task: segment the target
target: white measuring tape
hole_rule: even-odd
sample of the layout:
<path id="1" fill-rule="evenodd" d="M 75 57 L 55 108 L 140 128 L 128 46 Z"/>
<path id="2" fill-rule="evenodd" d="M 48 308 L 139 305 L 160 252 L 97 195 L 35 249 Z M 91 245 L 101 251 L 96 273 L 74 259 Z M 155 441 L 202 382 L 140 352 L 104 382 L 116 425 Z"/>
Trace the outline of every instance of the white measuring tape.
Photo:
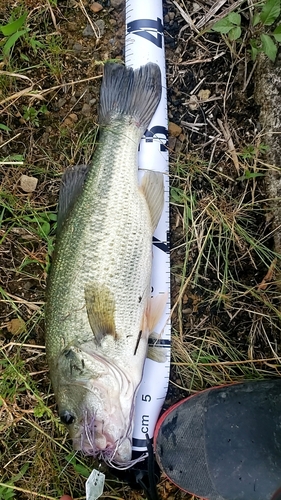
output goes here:
<path id="1" fill-rule="evenodd" d="M 153 263 L 151 289 L 151 297 L 168 293 L 167 303 L 162 317 L 155 330 L 161 335 L 158 344 L 162 346 L 166 354 L 166 362 L 162 363 L 146 359 L 142 380 L 136 398 L 133 438 L 133 452 L 136 458 L 147 451 L 146 434 L 152 439 L 157 420 L 167 393 L 170 368 L 170 348 L 171 338 L 170 315 L 170 266 L 169 243 L 169 182 L 168 169 L 167 131 L 168 127 L 165 58 L 164 45 L 162 0 L 126 0 L 126 24 L 125 57 L 126 66 L 137 68 L 149 62 L 157 63 L 160 67 L 162 78 L 162 97 L 160 103 L 145 135 L 141 140 L 139 150 L 139 178 L 141 179 L 144 170 L 151 170 L 163 172 L 165 193 L 164 202 L 164 209 L 160 220 L 153 237 Z M 94 469 L 86 484 L 86 500 L 95 500 L 102 495 L 105 475 Z"/>
<path id="2" fill-rule="evenodd" d="M 136 68 L 149 62 L 157 63 L 160 67 L 162 78 L 162 97 L 160 103 L 145 135 L 141 140 L 139 151 L 139 178 L 143 175 L 143 170 L 151 170 L 163 172 L 164 176 L 165 196 L 164 210 L 153 237 L 153 268 L 152 273 L 151 296 L 168 293 L 168 298 L 165 310 L 161 319 L 156 328 L 156 333 L 161 334 L 159 343 L 166 351 L 166 362 L 162 364 L 146 358 L 142 381 L 137 393 L 133 437 L 133 448 L 134 454 L 141 454 L 146 451 L 146 433 L 152 439 L 157 420 L 167 393 L 170 368 L 170 345 L 171 339 L 170 316 L 170 268 L 169 245 L 169 182 L 168 169 L 167 130 L 168 126 L 165 59 L 163 27 L 163 15 L 162 0 L 126 0 L 126 24 L 125 57 L 126 65 Z"/>

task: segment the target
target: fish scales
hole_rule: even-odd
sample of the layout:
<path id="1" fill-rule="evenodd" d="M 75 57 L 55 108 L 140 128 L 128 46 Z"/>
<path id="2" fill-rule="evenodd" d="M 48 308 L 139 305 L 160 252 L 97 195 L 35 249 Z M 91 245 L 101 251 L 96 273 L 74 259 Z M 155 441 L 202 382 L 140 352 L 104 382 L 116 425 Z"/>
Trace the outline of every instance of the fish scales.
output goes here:
<path id="1" fill-rule="evenodd" d="M 151 270 L 151 219 L 145 199 L 138 186 L 136 169 L 138 137 L 126 137 L 123 124 L 112 135 L 108 130 L 106 139 L 101 150 L 95 157 L 95 171 L 90 171 L 82 194 L 74 208 L 65 226 L 57 247 L 57 257 L 54 262 L 50 286 L 55 292 L 51 294 L 48 305 L 52 312 L 49 328 L 55 330 L 55 335 L 50 331 L 48 339 L 56 339 L 58 352 L 67 344 L 77 339 L 77 327 L 83 330 L 83 340 L 92 340 L 93 334 L 88 321 L 84 293 L 84 285 L 97 280 L 107 284 L 114 294 L 116 302 L 116 314 L 115 319 L 117 337 L 126 336 L 132 328 L 132 320 L 138 330 L 144 312 L 145 300 L 138 301 L 139 296 L 145 296 L 149 293 L 148 286 Z M 57 331 L 57 316 L 68 324 L 66 331 Z M 111 153 L 113 143 L 117 159 L 112 162 Z M 126 154 L 118 158 L 118 152 L 126 149 Z M 110 162 L 111 169 L 107 169 Z"/>
<path id="2" fill-rule="evenodd" d="M 161 78 L 158 66 L 150 64 L 137 71 L 111 64 L 106 67 L 101 92 L 101 121 L 102 129 L 99 144 L 83 185 L 77 185 L 76 195 L 72 194 L 58 238 L 48 286 L 46 306 L 46 349 L 52 383 L 58 404 L 61 418 L 68 426 L 75 448 L 90 454 L 103 456 L 117 463 L 129 463 L 131 454 L 131 438 L 135 393 L 140 382 L 147 349 L 150 285 L 152 258 L 152 237 L 155 221 L 159 219 L 163 204 L 163 181 L 162 174 L 146 173 L 141 187 L 138 182 L 137 156 L 138 144 L 158 104 L 161 94 Z"/>

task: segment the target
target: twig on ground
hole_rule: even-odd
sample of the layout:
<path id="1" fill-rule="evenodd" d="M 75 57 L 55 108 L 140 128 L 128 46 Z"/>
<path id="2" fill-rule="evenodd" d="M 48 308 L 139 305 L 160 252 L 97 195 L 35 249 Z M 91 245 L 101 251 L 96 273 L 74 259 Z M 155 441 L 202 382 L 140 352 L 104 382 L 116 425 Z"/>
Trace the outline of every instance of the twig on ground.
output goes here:
<path id="1" fill-rule="evenodd" d="M 28 301 L 20 297 L 18 297 L 14 295 L 7 292 L 5 292 L 6 294 L 7 295 L 13 299 L 14 299 L 15 302 L 20 303 L 27 305 L 30 309 L 37 310 L 41 309 L 40 308 L 39 305 L 43 305 L 44 303 L 43 301 L 31 302 Z M 7 302 L 8 299 L 0 299 L 0 302 Z"/>
<path id="2" fill-rule="evenodd" d="M 236 151 L 234 145 L 227 122 L 225 120 L 224 123 L 219 119 L 217 119 L 218 124 L 222 132 L 226 142 L 227 142 L 229 153 L 230 153 L 235 167 L 238 174 L 239 176 L 239 163 Z"/>
<path id="3" fill-rule="evenodd" d="M 227 0 L 217 0 L 213 6 L 210 9 L 201 19 L 197 24 L 197 28 L 198 30 L 206 24 L 207 24 L 208 21 L 213 18 L 218 10 L 225 4 Z"/>
<path id="4" fill-rule="evenodd" d="M 95 26 L 93 22 L 89 16 L 83 4 L 82 0 L 80 0 L 79 3 L 80 8 L 83 13 L 87 19 L 94 33 L 97 40 L 96 39 L 96 43 L 98 43 L 100 39 L 101 35 L 100 36 L 100 31 L 97 25 Z"/>
<path id="5" fill-rule="evenodd" d="M 223 51 L 216 55 L 215 56 L 204 59 L 194 59 L 187 61 L 182 61 L 178 63 L 179 65 L 184 66 L 197 64 L 201 64 L 205 63 L 212 62 L 223 56 L 227 52 Z"/>
<path id="6" fill-rule="evenodd" d="M 200 33 L 194 24 L 191 17 L 190 16 L 187 11 L 183 10 L 181 6 L 174 0 L 173 2 L 175 6 L 176 6 L 183 18 L 187 23 L 193 31 L 194 31 L 198 34 Z"/>
<path id="7" fill-rule="evenodd" d="M 272 357 L 270 358 L 253 359 L 241 360 L 229 361 L 211 362 L 207 363 L 195 362 L 194 361 L 189 363 L 187 362 L 171 362 L 172 365 L 179 366 L 190 366 L 194 365 L 199 366 L 208 366 L 206 367 L 215 366 L 231 366 L 255 363 L 257 364 L 260 363 L 266 363 L 270 361 L 276 361 L 277 357 Z"/>
<path id="8" fill-rule="evenodd" d="M 223 11 L 220 15 L 215 17 L 209 24 L 210 25 L 207 24 L 210 19 L 214 16 L 214 9 L 216 13 L 217 11 L 216 4 L 220 4 L 221 3 L 218 8 L 219 8 L 226 2 L 224 1 L 220 2 L 220 1 L 216 2 L 216 3 L 205 16 L 201 18 L 199 22 L 197 23 L 196 28 L 199 30 L 203 28 L 208 31 L 216 22 L 225 17 L 231 12 L 235 10 L 244 0 L 238 0 L 224 10 Z"/>
<path id="9" fill-rule="evenodd" d="M 19 99 L 20 97 L 24 96 L 26 97 L 33 96 L 32 92 L 34 87 L 34 85 L 32 85 L 20 91 L 15 93 L 15 94 L 10 95 L 2 100 L 1 102 L 0 100 L 0 106 L 1 106 L 7 102 L 13 101 L 13 103 Z M 5 108 L 2 112 L 6 111 L 7 108 Z M 38 99 L 43 98 L 39 96 Z"/>
<path id="10" fill-rule="evenodd" d="M 49 0 L 47 0 L 47 4 L 49 9 L 53 24 L 55 28 L 56 31 L 57 29 L 57 27 L 56 18 L 53 11 L 52 6 L 50 4 Z"/>
<path id="11" fill-rule="evenodd" d="M 4 147 L 5 146 L 10 142 L 14 140 L 20 136 L 22 134 L 20 133 L 17 134 L 13 137 L 9 139 L 1 144 L 0 143 L 0 148 Z"/>

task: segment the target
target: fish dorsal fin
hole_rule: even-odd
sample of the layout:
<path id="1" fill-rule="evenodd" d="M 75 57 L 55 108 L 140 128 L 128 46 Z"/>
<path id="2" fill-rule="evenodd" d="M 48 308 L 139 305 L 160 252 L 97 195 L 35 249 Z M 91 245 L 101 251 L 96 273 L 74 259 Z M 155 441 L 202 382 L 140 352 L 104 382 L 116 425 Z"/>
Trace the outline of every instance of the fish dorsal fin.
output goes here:
<path id="1" fill-rule="evenodd" d="M 115 302 L 113 294 L 106 285 L 97 282 L 93 282 L 85 286 L 85 298 L 86 306 L 89 322 L 95 338 L 96 343 L 100 345 L 103 338 L 107 335 L 111 335 L 116 339 L 116 332 L 114 316 L 115 310 Z"/>
<path id="2" fill-rule="evenodd" d="M 86 165 L 77 165 L 68 168 L 63 175 L 61 185 L 59 196 L 59 200 L 58 219 L 57 223 L 58 231 L 60 231 L 69 212 L 70 211 L 79 195 L 81 194 L 83 187 L 88 171 L 89 167 Z"/>
<path id="3" fill-rule="evenodd" d="M 140 188 L 144 195 L 146 199 L 149 209 L 151 217 L 152 229 L 154 233 L 157 226 L 163 210 L 164 202 L 164 191 L 163 174 L 159 172 L 147 171 L 144 175 L 142 179 Z"/>

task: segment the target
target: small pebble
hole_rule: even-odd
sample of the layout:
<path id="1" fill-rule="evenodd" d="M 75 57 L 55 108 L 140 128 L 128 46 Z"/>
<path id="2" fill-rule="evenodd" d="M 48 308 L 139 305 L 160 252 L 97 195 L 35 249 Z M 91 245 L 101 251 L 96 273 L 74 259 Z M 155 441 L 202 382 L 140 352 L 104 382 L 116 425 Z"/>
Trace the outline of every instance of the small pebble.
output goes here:
<path id="1" fill-rule="evenodd" d="M 85 37 L 92 37 L 94 36 L 94 32 L 90 24 L 87 24 L 86 28 L 83 30 L 82 35 Z"/>
<path id="2" fill-rule="evenodd" d="M 79 43 L 75 43 L 73 46 L 73 49 L 75 53 L 79 53 L 83 50 L 83 46 Z"/>
<path id="3" fill-rule="evenodd" d="M 13 335 L 17 335 L 24 332 L 26 330 L 26 326 L 24 321 L 20 318 L 16 318 L 9 321 L 10 322 L 6 325 L 8 332 L 9 332 Z"/>
<path id="4" fill-rule="evenodd" d="M 192 13 L 194 13 L 201 9 L 200 5 L 198 3 L 194 2 L 193 1 L 192 8 Z"/>
<path id="5" fill-rule="evenodd" d="M 23 287 L 25 290 L 29 290 L 32 286 L 32 283 L 29 281 L 28 281 L 24 283 Z"/>
<path id="6" fill-rule="evenodd" d="M 38 179 L 37 178 L 25 175 L 22 175 L 20 179 L 20 186 L 23 191 L 27 193 L 29 193 L 34 192 L 36 188 L 38 183 Z"/>
<path id="7" fill-rule="evenodd" d="M 57 103 L 58 108 L 59 108 L 63 107 L 66 102 L 66 99 L 64 98 L 60 98 Z"/>
<path id="8" fill-rule="evenodd" d="M 177 138 L 176 143 L 174 150 L 176 154 L 178 154 L 183 151 L 184 147 L 183 143 L 178 139 Z"/>
<path id="9" fill-rule="evenodd" d="M 62 124 L 63 128 L 64 127 L 70 128 L 74 126 L 74 122 L 70 117 L 66 117 Z"/>
<path id="10" fill-rule="evenodd" d="M 73 122 L 77 122 L 78 121 L 78 117 L 77 114 L 73 113 L 72 112 L 69 116 L 69 117 Z"/>
<path id="11" fill-rule="evenodd" d="M 86 117 L 91 115 L 92 112 L 91 107 L 89 104 L 85 103 L 82 108 L 81 113 L 82 115 L 86 116 Z"/>
<path id="12" fill-rule="evenodd" d="M 168 126 L 169 135 L 173 137 L 178 137 L 182 132 L 182 128 L 178 125 L 172 122 L 169 122 L 169 128 Z"/>
<path id="13" fill-rule="evenodd" d="M 105 23 L 102 19 L 98 19 L 95 23 L 99 31 L 100 36 L 102 36 L 104 34 L 105 28 Z"/>
<path id="14" fill-rule="evenodd" d="M 193 312 L 193 310 L 189 308 L 186 308 L 182 310 L 182 313 L 185 314 L 192 314 Z"/>
<path id="15" fill-rule="evenodd" d="M 96 13 L 100 12 L 103 8 L 103 7 L 100 3 L 96 2 L 93 2 L 90 6 L 90 10 L 95 13 Z"/>
<path id="16" fill-rule="evenodd" d="M 86 91 L 83 97 L 84 102 L 89 103 L 90 103 L 90 101 L 92 98 L 93 97 L 92 94 L 87 91 L 87 93 Z"/>
<path id="17" fill-rule="evenodd" d="M 113 8 L 117 8 L 121 6 L 124 2 L 124 0 L 111 0 L 111 5 Z"/>
<path id="18" fill-rule="evenodd" d="M 184 294 L 183 299 L 183 304 L 186 304 L 187 303 L 189 298 L 187 294 Z"/>
<path id="19" fill-rule="evenodd" d="M 168 146 L 170 150 L 174 150 L 175 149 L 176 141 L 177 140 L 176 137 L 169 137 L 168 144 Z"/>

